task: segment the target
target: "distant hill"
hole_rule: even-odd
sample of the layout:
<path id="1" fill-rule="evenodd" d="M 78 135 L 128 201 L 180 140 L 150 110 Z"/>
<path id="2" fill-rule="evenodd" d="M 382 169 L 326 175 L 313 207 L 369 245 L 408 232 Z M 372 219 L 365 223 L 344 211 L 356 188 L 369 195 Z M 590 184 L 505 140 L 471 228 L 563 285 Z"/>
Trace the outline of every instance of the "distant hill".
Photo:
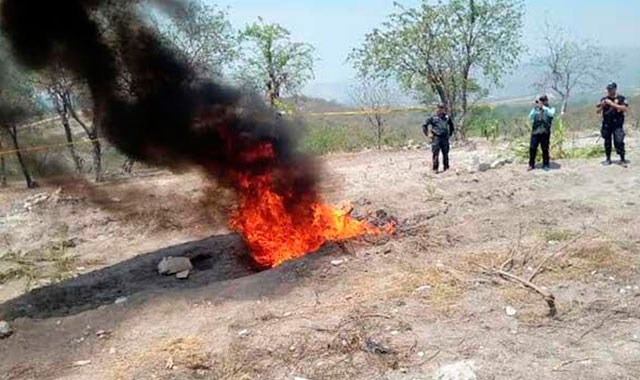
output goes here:
<path id="1" fill-rule="evenodd" d="M 530 61 L 520 65 L 513 73 L 504 79 L 502 87 L 492 90 L 486 101 L 494 103 L 502 103 L 530 101 L 538 93 L 531 85 L 541 76 L 542 70 Z M 629 95 L 640 94 L 640 47 L 612 47 L 606 49 L 607 54 L 612 57 L 612 62 L 616 61 L 620 62 L 614 69 L 615 73 L 602 81 L 607 82 L 613 80 L 619 84 L 623 93 Z M 349 81 L 328 83 L 318 82 L 312 84 L 307 87 L 305 94 L 311 97 L 333 100 L 343 104 L 350 104 L 349 91 Z M 602 94 L 601 90 L 597 89 L 589 92 L 574 95 L 573 102 L 579 102 L 592 101 Z M 406 104 L 415 104 L 408 97 Z"/>
<path id="2" fill-rule="evenodd" d="M 301 96 L 293 100 L 297 105 L 297 109 L 303 113 L 331 112 L 343 111 L 348 107 L 344 105 L 335 100 L 329 100 L 321 98 L 305 96 Z"/>

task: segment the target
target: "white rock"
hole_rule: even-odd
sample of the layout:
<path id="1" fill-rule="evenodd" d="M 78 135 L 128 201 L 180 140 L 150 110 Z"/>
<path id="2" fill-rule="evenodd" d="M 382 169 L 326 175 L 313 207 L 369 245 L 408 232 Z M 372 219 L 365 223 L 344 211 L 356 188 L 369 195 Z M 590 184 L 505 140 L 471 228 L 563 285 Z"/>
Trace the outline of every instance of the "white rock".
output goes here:
<path id="1" fill-rule="evenodd" d="M 301 377 L 294 377 L 294 380 L 309 380 L 309 379 Z"/>
<path id="2" fill-rule="evenodd" d="M 415 293 L 421 294 L 419 293 L 425 293 L 431 290 L 433 288 L 429 285 L 424 285 L 419 287 L 414 290 L 414 294 Z"/>
<path id="3" fill-rule="evenodd" d="M 245 336 L 249 335 L 251 331 L 248 329 L 244 329 L 238 332 L 239 337 L 240 336 Z"/>
<path id="4" fill-rule="evenodd" d="M 332 262 L 331 260 L 331 265 L 335 266 L 339 266 L 343 264 L 346 261 L 342 260 L 333 260 Z"/>
<path id="5" fill-rule="evenodd" d="M 73 366 L 77 367 L 84 366 L 91 364 L 91 360 L 80 360 L 82 361 L 77 361 L 73 363 Z"/>
<path id="6" fill-rule="evenodd" d="M 13 331 L 8 322 L 4 321 L 0 321 L 0 339 L 2 339 L 7 338 L 13 334 Z"/>
<path id="7" fill-rule="evenodd" d="M 186 279 L 188 278 L 190 274 L 190 270 L 186 270 L 181 272 L 180 272 L 176 274 L 176 278 L 179 279 Z"/>
<path id="8" fill-rule="evenodd" d="M 505 309 L 506 312 L 508 316 L 515 316 L 517 314 L 517 310 L 511 306 L 507 306 Z"/>
<path id="9" fill-rule="evenodd" d="M 477 367 L 475 361 L 463 361 L 455 363 L 442 366 L 432 377 L 433 380 L 477 380 Z"/>
<path id="10" fill-rule="evenodd" d="M 128 301 L 128 297 L 120 297 L 115 300 L 114 304 L 122 304 L 127 302 Z"/>
<path id="11" fill-rule="evenodd" d="M 189 270 L 190 271 L 193 267 L 189 258 L 183 257 L 164 257 L 158 265 L 158 270 L 159 274 L 164 275 L 171 275 L 175 274 Z"/>

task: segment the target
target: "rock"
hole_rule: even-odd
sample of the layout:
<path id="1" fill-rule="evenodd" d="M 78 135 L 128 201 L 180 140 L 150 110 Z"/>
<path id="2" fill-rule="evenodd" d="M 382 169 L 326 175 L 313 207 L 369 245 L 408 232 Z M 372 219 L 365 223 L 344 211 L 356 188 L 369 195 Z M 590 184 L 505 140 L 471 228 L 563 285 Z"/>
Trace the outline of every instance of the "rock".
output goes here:
<path id="1" fill-rule="evenodd" d="M 186 271 L 190 271 L 193 267 L 189 258 L 183 257 L 164 257 L 158 265 L 158 270 L 159 274 L 164 275 L 171 275 Z"/>
<path id="2" fill-rule="evenodd" d="M 84 366 L 91 364 L 91 360 L 84 360 L 80 361 L 77 361 L 73 363 L 73 366 L 77 367 Z"/>
<path id="3" fill-rule="evenodd" d="M 238 332 L 239 337 L 240 336 L 247 336 L 249 335 L 251 331 L 248 329 L 244 329 Z"/>
<path id="4" fill-rule="evenodd" d="M 429 285 L 425 285 L 419 287 L 414 290 L 414 293 L 421 294 L 423 294 L 428 292 L 433 288 Z"/>
<path id="5" fill-rule="evenodd" d="M 507 306 L 505 309 L 507 315 L 513 317 L 511 316 L 515 316 L 517 314 L 517 310 L 511 306 Z"/>
<path id="6" fill-rule="evenodd" d="M 478 165 L 478 171 L 483 172 L 485 172 L 491 169 L 491 165 L 487 163 L 482 163 Z"/>
<path id="7" fill-rule="evenodd" d="M 190 270 L 185 270 L 185 271 L 177 273 L 176 276 L 177 279 L 186 279 L 188 278 L 190 274 Z"/>
<path id="8" fill-rule="evenodd" d="M 7 338 L 13 334 L 13 331 L 8 322 L 4 321 L 0 321 L 0 339 L 4 339 Z"/>
<path id="9" fill-rule="evenodd" d="M 346 261 L 342 260 L 333 260 L 332 262 L 331 260 L 331 265 L 335 266 L 339 266 L 343 264 Z"/>
<path id="10" fill-rule="evenodd" d="M 120 297 L 115 300 L 114 304 L 122 304 L 127 302 L 128 301 L 128 297 Z"/>
<path id="11" fill-rule="evenodd" d="M 455 363 L 442 366 L 438 370 L 434 375 L 432 379 L 435 380 L 477 380 L 477 367 L 475 361 L 463 361 Z"/>

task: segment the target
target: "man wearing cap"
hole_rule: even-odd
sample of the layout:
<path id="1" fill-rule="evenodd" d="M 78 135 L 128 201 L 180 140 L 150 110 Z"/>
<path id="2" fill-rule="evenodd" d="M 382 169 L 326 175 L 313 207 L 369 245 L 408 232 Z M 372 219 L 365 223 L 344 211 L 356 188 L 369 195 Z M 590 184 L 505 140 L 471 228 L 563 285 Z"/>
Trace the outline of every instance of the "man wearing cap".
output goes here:
<path id="1" fill-rule="evenodd" d="M 620 157 L 620 164 L 626 167 L 627 163 L 625 156 L 625 148 L 624 139 L 625 135 L 624 128 L 625 114 L 629 106 L 624 96 L 617 94 L 617 84 L 613 82 L 608 84 L 606 88 L 608 93 L 607 96 L 601 99 L 597 106 L 598 113 L 602 113 L 603 121 L 601 130 L 601 134 L 604 140 L 606 159 L 603 165 L 611 165 L 612 141 L 617 153 Z"/>
<path id="2" fill-rule="evenodd" d="M 535 169 L 535 165 L 538 146 L 541 146 L 543 159 L 543 170 L 549 170 L 550 164 L 550 156 L 549 152 L 551 129 L 556 112 L 555 108 L 549 107 L 549 101 L 548 96 L 544 95 L 535 101 L 535 106 L 530 113 L 530 118 L 532 121 L 532 134 L 530 147 L 529 164 L 529 171 Z"/>
<path id="3" fill-rule="evenodd" d="M 426 136 L 429 137 L 429 127 L 431 127 L 432 137 L 433 171 L 437 173 L 439 168 L 439 160 L 440 152 L 442 152 L 443 158 L 443 171 L 447 171 L 449 168 L 449 151 L 450 147 L 449 138 L 454 132 L 454 125 L 451 117 L 447 113 L 447 108 L 445 104 L 438 104 L 436 114 L 428 118 L 423 125 L 423 131 Z"/>

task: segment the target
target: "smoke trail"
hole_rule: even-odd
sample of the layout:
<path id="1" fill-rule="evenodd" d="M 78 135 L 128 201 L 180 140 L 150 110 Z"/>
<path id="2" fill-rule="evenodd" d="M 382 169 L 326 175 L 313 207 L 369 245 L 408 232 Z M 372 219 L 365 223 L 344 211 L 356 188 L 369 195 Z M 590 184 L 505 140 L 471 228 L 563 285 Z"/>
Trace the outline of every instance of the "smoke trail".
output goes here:
<path id="1" fill-rule="evenodd" d="M 294 208 L 302 199 L 316 198 L 314 160 L 295 152 L 296 141 L 287 122 L 282 120 L 259 99 L 217 82 L 197 78 L 195 71 L 168 45 L 148 27 L 139 1 L 103 0 L 5 0 L 2 5 L 2 28 L 18 61 L 27 68 L 41 70 L 60 64 L 87 82 L 94 104 L 94 119 L 98 124 L 100 133 L 126 155 L 151 164 L 167 166 L 197 166 L 231 186 L 237 186 L 235 174 L 244 173 L 253 176 L 262 173 L 274 173 L 275 190 L 287 200 L 287 204 Z M 154 0 L 154 4 L 171 18 L 182 6 L 181 2 L 170 0 Z M 255 154 L 265 143 L 273 147 L 274 155 Z"/>

